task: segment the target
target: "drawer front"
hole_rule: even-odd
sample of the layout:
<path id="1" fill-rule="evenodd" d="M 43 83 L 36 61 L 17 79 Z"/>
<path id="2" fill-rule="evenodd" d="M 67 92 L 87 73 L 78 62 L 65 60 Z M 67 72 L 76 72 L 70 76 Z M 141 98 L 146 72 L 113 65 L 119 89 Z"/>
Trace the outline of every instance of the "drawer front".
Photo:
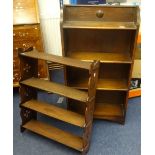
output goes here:
<path id="1" fill-rule="evenodd" d="M 35 25 L 31 26 L 14 26 L 13 33 L 13 39 L 16 40 L 20 41 L 23 40 L 37 40 L 39 37 L 40 30 L 38 26 L 39 25 Z"/>
<path id="2" fill-rule="evenodd" d="M 64 21 L 106 21 L 112 21 L 132 22 L 136 20 L 136 13 L 137 7 L 116 7 L 110 6 L 112 7 L 106 6 L 82 6 L 78 5 L 80 6 L 65 6 L 64 11 Z"/>

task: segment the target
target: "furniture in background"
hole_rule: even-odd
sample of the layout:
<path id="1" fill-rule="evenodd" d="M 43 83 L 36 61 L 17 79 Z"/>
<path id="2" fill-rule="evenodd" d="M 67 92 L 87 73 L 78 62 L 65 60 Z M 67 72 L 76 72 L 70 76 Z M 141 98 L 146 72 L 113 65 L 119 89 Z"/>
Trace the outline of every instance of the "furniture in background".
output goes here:
<path id="1" fill-rule="evenodd" d="M 94 106 L 96 90 L 96 86 L 98 77 L 99 61 L 88 62 L 84 62 L 79 60 L 75 60 L 70 58 L 66 58 L 61 56 L 57 56 L 45 53 L 40 53 L 36 50 L 31 51 L 27 50 L 28 51 L 23 51 L 23 49 L 19 49 L 20 56 L 20 66 L 21 70 L 20 91 L 21 101 L 20 105 L 21 109 L 21 120 L 22 118 L 21 130 L 22 132 L 26 129 L 56 141 L 77 150 L 82 152 L 84 155 L 88 150 L 89 148 L 92 129 Z M 60 84 L 38 78 L 38 59 L 58 63 L 66 66 L 70 66 L 76 70 L 79 68 L 84 71 L 88 71 L 88 79 L 89 81 L 87 86 L 89 91 L 84 91 L 73 88 Z M 82 102 L 85 108 L 84 115 L 79 114 L 68 110 L 60 108 L 53 104 L 44 102 L 37 99 L 37 94 L 38 90 L 41 90 L 47 92 L 55 93 L 65 97 L 73 99 L 75 104 L 78 101 Z M 56 119 L 83 128 L 83 136 L 78 136 L 71 133 L 57 128 L 40 121 L 37 118 L 37 112 L 42 114 Z"/>
<path id="2" fill-rule="evenodd" d="M 39 52 L 43 52 L 43 46 L 41 34 L 40 29 L 40 23 L 38 13 L 38 9 L 37 0 L 14 0 L 13 3 L 13 28 L 13 85 L 14 87 L 18 87 L 19 86 L 20 74 L 19 61 L 18 52 L 18 48 L 28 49 L 28 48 L 33 46 L 34 48 L 38 49 Z M 47 78 L 47 74 L 46 63 L 40 60 L 38 68 L 39 66 L 38 74 L 40 78 Z"/>
<path id="3" fill-rule="evenodd" d="M 132 73 L 131 86 L 130 85 L 129 98 L 131 98 L 141 96 L 141 32 L 139 31 L 137 42 L 137 45 L 135 53 L 134 62 Z"/>
<path id="4" fill-rule="evenodd" d="M 125 121 L 128 99 L 128 95 L 129 91 L 131 76 L 133 66 L 135 49 L 136 45 L 137 38 L 139 26 L 139 7 L 135 6 L 101 6 L 79 5 L 76 6 L 66 5 L 63 11 L 63 21 L 61 25 L 63 40 L 63 55 L 70 58 L 73 58 L 85 61 L 90 62 L 94 60 L 100 60 L 99 81 L 98 79 L 97 90 L 94 117 L 95 118 L 113 121 L 118 122 L 123 124 Z M 87 90 L 87 71 L 79 69 L 78 70 L 67 66 L 65 69 L 65 76 L 67 85 L 74 88 L 82 89 Z M 74 110 L 75 112 L 84 113 L 84 107 L 82 103 L 75 103 L 72 99 L 68 99 L 68 109 Z"/>

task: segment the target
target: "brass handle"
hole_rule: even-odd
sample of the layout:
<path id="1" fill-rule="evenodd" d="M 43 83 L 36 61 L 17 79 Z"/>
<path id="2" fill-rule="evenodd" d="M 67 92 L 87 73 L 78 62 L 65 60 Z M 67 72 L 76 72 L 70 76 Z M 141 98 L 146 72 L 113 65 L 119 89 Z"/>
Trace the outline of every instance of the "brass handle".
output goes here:
<path id="1" fill-rule="evenodd" d="M 96 16 L 99 18 L 102 18 L 104 14 L 105 13 L 101 10 L 99 10 L 96 12 Z"/>

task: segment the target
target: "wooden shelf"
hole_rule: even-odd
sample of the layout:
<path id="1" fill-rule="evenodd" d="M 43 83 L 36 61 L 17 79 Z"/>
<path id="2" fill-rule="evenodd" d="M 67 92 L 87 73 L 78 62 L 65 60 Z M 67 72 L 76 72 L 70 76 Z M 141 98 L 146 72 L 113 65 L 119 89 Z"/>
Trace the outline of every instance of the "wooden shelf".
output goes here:
<path id="1" fill-rule="evenodd" d="M 109 90 L 124 91 L 128 91 L 128 87 L 126 79 L 112 79 L 108 78 L 110 79 L 98 79 L 97 88 L 97 90 Z M 69 83 L 69 86 L 80 89 L 87 89 L 88 85 L 88 83 L 87 79 L 83 78 L 84 79 L 80 78 L 82 79 L 78 78 L 80 79 L 74 81 L 71 83 Z"/>
<path id="2" fill-rule="evenodd" d="M 55 55 L 45 53 L 41 52 L 38 52 L 35 48 L 33 51 L 22 53 L 19 54 L 26 57 L 27 57 L 39 59 L 48 61 L 55 62 L 59 64 L 63 64 L 64 65 L 76 67 L 90 70 L 91 66 L 91 63 L 87 63 L 89 62 L 85 63 L 84 61 L 82 62 L 78 60 L 74 60 L 70 58 L 57 56 Z"/>
<path id="3" fill-rule="evenodd" d="M 33 132 L 41 135 L 51 139 L 65 145 L 75 149 L 79 151 L 82 151 L 83 146 L 83 142 L 82 138 L 65 131 L 64 131 L 52 126 L 39 121 L 33 120 L 30 121 L 24 125 L 22 127 L 27 129 Z"/>
<path id="4" fill-rule="evenodd" d="M 13 82 L 13 87 L 19 87 L 19 82 Z"/>
<path id="5" fill-rule="evenodd" d="M 35 78 L 32 78 L 25 80 L 19 83 L 22 84 L 33 87 L 39 89 L 46 91 L 55 93 L 66 97 L 74 99 L 79 101 L 86 102 L 88 97 L 88 93 L 72 88 L 65 86 L 61 84 L 56 83 L 49 81 L 39 79 Z"/>
<path id="6" fill-rule="evenodd" d="M 84 116 L 74 112 L 64 109 L 58 107 L 51 104 L 47 104 L 47 103 L 35 100 L 32 100 L 28 101 L 23 104 L 22 103 L 22 107 L 25 107 L 30 109 L 41 113 L 46 115 L 60 120 L 80 127 L 85 127 L 85 120 Z"/>
<path id="7" fill-rule="evenodd" d="M 94 113 L 94 117 L 97 118 L 102 118 L 107 117 L 105 118 L 112 117 L 110 118 L 115 117 L 123 117 L 123 108 L 121 104 L 104 103 L 103 103 L 96 103 L 96 105 Z"/>
<path id="8" fill-rule="evenodd" d="M 72 52 L 68 52 L 67 56 L 72 58 L 79 59 L 85 61 L 92 62 L 94 60 L 100 60 L 100 62 L 105 63 L 130 63 L 128 64 L 132 63 L 132 61 L 129 54 L 127 53 L 114 53 L 98 52 L 83 52 L 76 51 Z"/>
<path id="9" fill-rule="evenodd" d="M 65 21 L 62 26 L 64 28 L 71 28 L 86 29 L 108 29 L 112 30 L 110 29 L 126 30 L 136 30 L 137 28 L 136 24 L 133 22 L 106 22 L 100 21 L 102 22 L 97 21 L 99 22 L 93 21 Z"/>

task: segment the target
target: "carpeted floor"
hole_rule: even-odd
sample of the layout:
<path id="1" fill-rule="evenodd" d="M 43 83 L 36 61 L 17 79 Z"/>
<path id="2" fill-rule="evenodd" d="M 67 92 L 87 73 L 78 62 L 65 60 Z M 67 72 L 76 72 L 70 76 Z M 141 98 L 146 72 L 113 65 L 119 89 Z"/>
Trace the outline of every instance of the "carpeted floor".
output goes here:
<path id="1" fill-rule="evenodd" d="M 121 125 L 116 123 L 107 122 L 102 120 L 95 120 L 93 127 L 93 132 L 90 149 L 88 155 L 139 155 L 141 154 L 140 150 L 141 146 L 141 99 L 139 96 L 138 98 L 130 99 L 129 101 L 128 108 L 125 125 Z M 65 146 L 53 141 L 38 135 L 31 132 L 25 131 L 24 133 L 20 133 L 20 124 L 21 122 L 19 110 L 19 100 L 20 102 L 18 91 L 14 91 L 14 110 L 13 114 L 14 126 L 14 132 L 13 130 L 14 138 L 13 142 L 14 146 L 14 155 L 75 155 L 80 153 Z M 68 124 L 68 125 L 54 119 L 44 117 L 41 115 L 39 115 L 39 119 L 45 121 L 43 122 L 51 123 L 65 130 L 68 130 L 74 133 L 79 134 L 81 133 L 81 129 Z M 55 96 L 47 94 L 40 92 L 39 95 L 39 99 L 51 102 L 51 101 L 56 103 L 58 100 L 59 96 L 55 95 Z M 57 105 L 66 107 L 64 100 L 62 104 L 58 103 Z"/>

